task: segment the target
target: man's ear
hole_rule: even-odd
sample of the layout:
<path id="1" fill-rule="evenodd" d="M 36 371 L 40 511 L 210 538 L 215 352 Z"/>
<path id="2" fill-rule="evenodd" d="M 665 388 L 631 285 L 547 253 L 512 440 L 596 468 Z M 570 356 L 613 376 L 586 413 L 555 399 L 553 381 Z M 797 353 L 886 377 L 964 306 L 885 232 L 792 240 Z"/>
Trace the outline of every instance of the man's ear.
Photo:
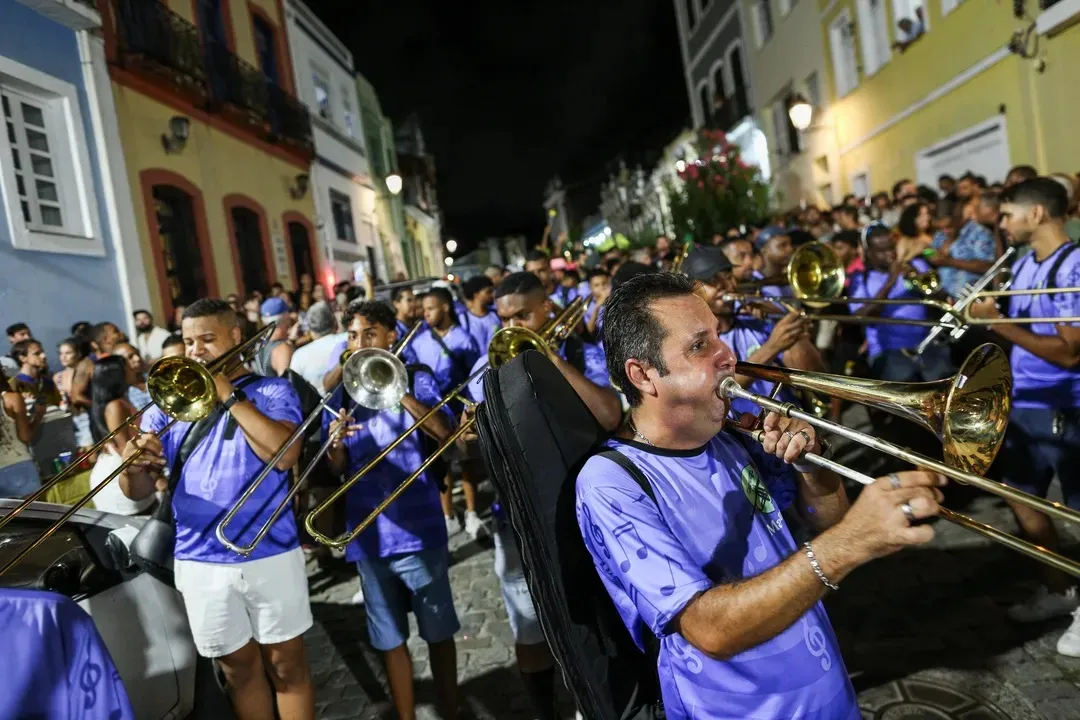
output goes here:
<path id="1" fill-rule="evenodd" d="M 234 324 L 230 330 L 230 335 L 235 345 L 240 345 L 244 341 L 242 329 L 237 325 Z"/>
<path id="2" fill-rule="evenodd" d="M 657 396 L 657 391 L 654 382 L 649 376 L 647 366 L 636 359 L 631 358 L 626 361 L 625 368 L 625 372 L 631 383 L 642 395 Z"/>

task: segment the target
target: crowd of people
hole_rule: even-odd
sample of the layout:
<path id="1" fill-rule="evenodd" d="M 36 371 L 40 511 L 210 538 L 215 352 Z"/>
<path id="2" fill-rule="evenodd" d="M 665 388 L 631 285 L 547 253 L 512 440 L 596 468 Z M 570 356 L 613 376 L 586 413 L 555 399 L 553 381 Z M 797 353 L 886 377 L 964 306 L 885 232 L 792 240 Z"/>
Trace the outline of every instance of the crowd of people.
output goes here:
<path id="1" fill-rule="evenodd" d="M 901 180 L 888 195 L 784 213 L 764 225 L 696 239 L 690 252 L 663 235 L 651 247 L 552 257 L 544 241 L 517 272 L 497 266 L 455 283 L 395 284 L 388 296 L 345 282 L 328 291 L 305 275 L 292 293 L 279 284 L 252 295 L 194 299 L 162 327 L 148 310 L 134 313 L 132 339 L 113 321 L 77 323 L 55 350 L 60 369 L 51 373 L 46 349 L 24 323 L 9 326 L 0 430 L 0 497 L 25 497 L 43 483 L 29 447 L 51 405 L 71 413 L 77 451 L 115 433 L 90 461 L 93 487 L 130 459 L 131 467 L 94 498 L 98 510 L 141 516 L 171 502 L 176 524 L 175 573 L 199 654 L 219 661 L 240 718 L 313 718 L 314 694 L 301 637 L 311 624 L 304 559 L 331 560 L 299 520 L 442 400 L 463 389 L 347 492 L 343 511 L 319 519 L 319 535 L 354 531 L 485 399 L 480 378 L 494 334 L 506 326 L 541 332 L 558 312 L 581 297 L 587 304 L 583 322 L 553 353 L 552 362 L 625 455 L 648 477 L 659 505 L 620 509 L 619 498 L 636 496 L 636 481 L 611 464 L 591 459 L 577 481 L 582 536 L 629 631 L 658 637 L 661 685 L 668 718 L 690 717 L 689 707 L 738 707 L 746 716 L 827 707 L 829 717 L 859 717 L 854 695 L 820 599 L 856 566 L 934 535 L 920 520 L 937 514 L 941 477 L 917 471 L 890 474 L 850 504 L 840 479 L 799 462 L 803 453 L 822 449 L 811 426 L 768 416 L 765 447 L 746 448 L 721 429 L 729 414 L 758 413 L 753 402 L 720 398 L 719 381 L 729 376 L 753 392 L 769 396 L 773 384 L 736 373 L 736 360 L 898 382 L 950 377 L 974 345 L 989 340 L 1010 349 L 1013 375 L 1012 416 L 1000 469 L 1004 482 L 1044 497 L 1055 474 L 1070 508 L 1080 509 L 1080 483 L 1067 471 L 1080 446 L 1080 331 L 1075 323 L 1002 324 L 968 332 L 957 343 L 925 343 L 927 326 L 874 323 L 875 318 L 938 320 L 941 311 L 928 304 L 880 305 L 865 299 L 925 299 L 928 282 L 941 302 L 955 302 L 1009 248 L 1014 248 L 1013 289 L 1080 286 L 1078 179 L 1017 166 L 999 186 L 972 175 L 941 179 L 937 190 Z M 383 654 L 394 706 L 401 718 L 415 717 L 413 670 L 406 644 L 411 611 L 427 644 L 442 717 L 458 717 L 456 634 L 460 627 L 448 577 L 450 534 L 490 535 L 520 671 L 537 718 L 557 718 L 556 665 L 537 616 L 512 528 L 498 501 L 484 508 L 478 488 L 486 473 L 476 434 L 468 433 L 349 544 L 343 558 L 356 565 L 372 646 Z M 215 380 L 220 409 L 207 420 L 170 425 L 163 411 L 152 407 L 133 428 L 127 418 L 151 401 L 146 372 L 158 358 L 182 355 L 208 364 L 271 323 L 274 331 L 243 366 Z M 330 448 L 292 512 L 283 513 L 250 556 L 237 556 L 215 537 L 217 523 L 316 403 L 331 398 L 309 438 L 288 451 L 234 521 L 240 545 L 250 541 L 318 444 Z M 788 262 L 799 246 L 826 243 L 846 268 L 845 300 L 829 309 L 841 319 L 816 321 L 801 311 L 786 278 Z M 396 352 L 407 369 L 407 390 L 397 405 L 376 410 L 359 405 L 343 388 L 348 356 L 368 348 Z M 1034 622 L 1072 613 L 1075 619 L 1058 643 L 1059 653 L 1080 657 L 1080 596 L 1065 574 L 1048 570 L 1040 593 L 1009 611 L 1014 621 Z M 1005 311 L 989 301 L 971 304 L 974 316 L 1080 317 L 1080 293 L 1014 298 Z M 638 525 L 648 562 L 612 564 L 606 551 L 629 518 Z M 1012 505 L 1025 536 L 1051 550 L 1061 545 L 1052 522 L 1036 510 Z M 746 487 L 746 467 L 754 468 L 769 508 L 727 508 L 729 490 Z M 843 403 L 782 388 L 781 397 L 840 419 Z M 800 548 L 780 514 L 796 508 L 814 540 Z M 735 539 L 749 533 L 759 540 L 752 551 Z M 875 415 L 882 433 L 905 431 Z M 701 486 L 703 468 L 722 469 Z"/>

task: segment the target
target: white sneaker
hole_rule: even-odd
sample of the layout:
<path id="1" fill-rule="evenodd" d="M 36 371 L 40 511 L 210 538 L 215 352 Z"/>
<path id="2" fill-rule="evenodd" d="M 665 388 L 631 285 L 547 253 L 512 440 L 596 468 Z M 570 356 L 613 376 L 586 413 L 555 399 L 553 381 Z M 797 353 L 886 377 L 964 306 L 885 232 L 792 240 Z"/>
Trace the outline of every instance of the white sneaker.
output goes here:
<path id="1" fill-rule="evenodd" d="M 1032 598 L 1024 602 L 1018 603 L 1008 609 L 1008 616 L 1014 621 L 1022 623 L 1034 623 L 1073 613 L 1080 607 L 1080 596 L 1078 596 L 1076 587 L 1072 587 L 1063 593 L 1050 593 L 1046 587 L 1040 587 Z"/>
<path id="2" fill-rule="evenodd" d="M 467 511 L 465 517 L 465 532 L 474 540 L 476 539 L 481 531 L 486 529 L 483 523 L 475 511 Z"/>
<path id="3" fill-rule="evenodd" d="M 1056 647 L 1059 654 L 1080 659 L 1080 609 L 1076 609 L 1073 613 L 1073 619 L 1071 625 L 1059 639 Z"/>
<path id="4" fill-rule="evenodd" d="M 359 605 L 364 604 L 364 596 L 362 586 L 360 586 L 357 591 L 352 598 L 351 602 L 355 605 Z"/>
<path id="5" fill-rule="evenodd" d="M 455 535 L 463 529 L 460 521 L 455 514 L 455 516 L 445 517 L 446 526 L 448 535 Z"/>

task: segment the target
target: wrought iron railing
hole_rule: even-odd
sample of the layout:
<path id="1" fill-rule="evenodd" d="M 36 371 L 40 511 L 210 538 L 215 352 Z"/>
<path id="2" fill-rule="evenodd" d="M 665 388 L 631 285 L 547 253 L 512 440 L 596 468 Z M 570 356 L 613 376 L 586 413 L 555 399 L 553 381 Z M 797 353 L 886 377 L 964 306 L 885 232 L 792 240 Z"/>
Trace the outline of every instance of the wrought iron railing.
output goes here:
<path id="1" fill-rule="evenodd" d="M 201 95 L 208 110 L 226 114 L 257 129 L 273 141 L 288 144 L 306 152 L 313 152 L 314 148 L 311 120 L 306 107 L 255 67 L 234 54 L 222 42 L 201 36 L 198 28 L 155 0 L 113 0 L 117 20 L 118 62 L 129 69 L 150 71 L 168 78 L 177 86 Z"/>

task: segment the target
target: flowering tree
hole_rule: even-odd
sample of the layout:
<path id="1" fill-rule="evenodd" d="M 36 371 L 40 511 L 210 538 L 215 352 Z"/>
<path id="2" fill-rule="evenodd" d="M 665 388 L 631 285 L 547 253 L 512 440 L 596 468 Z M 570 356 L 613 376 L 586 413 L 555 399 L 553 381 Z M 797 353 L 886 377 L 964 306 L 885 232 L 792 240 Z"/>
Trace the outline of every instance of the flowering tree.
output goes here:
<path id="1" fill-rule="evenodd" d="M 769 216 L 770 191 L 757 166 L 748 165 L 741 159 L 739 146 L 729 142 L 723 131 L 703 129 L 699 133 L 695 145 L 699 159 L 687 163 L 685 168 L 678 173 L 681 182 L 669 184 L 666 189 L 677 239 L 692 236 L 695 241 L 708 243 L 715 234 L 725 234 L 729 228 L 761 222 Z"/>

